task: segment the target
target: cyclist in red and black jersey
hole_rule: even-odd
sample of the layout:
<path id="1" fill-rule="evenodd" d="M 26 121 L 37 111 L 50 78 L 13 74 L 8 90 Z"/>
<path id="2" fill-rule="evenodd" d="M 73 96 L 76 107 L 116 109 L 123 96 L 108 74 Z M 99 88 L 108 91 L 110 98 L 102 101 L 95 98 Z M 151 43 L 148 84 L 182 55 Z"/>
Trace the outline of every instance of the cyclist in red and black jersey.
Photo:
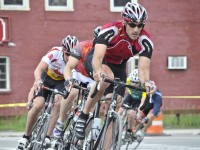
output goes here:
<path id="1" fill-rule="evenodd" d="M 80 115 L 76 125 L 76 138 L 83 139 L 85 135 L 85 129 L 86 121 L 89 115 L 89 111 L 100 98 L 103 94 L 110 98 L 113 91 L 113 86 L 105 82 L 101 82 L 101 74 L 105 74 L 107 76 L 111 78 L 117 77 L 125 82 L 127 77 L 126 72 L 126 63 L 129 58 L 139 54 L 139 62 L 138 66 L 139 74 L 139 78 L 142 85 L 146 87 L 147 91 L 147 95 L 153 91 L 149 91 L 150 69 L 150 62 L 153 50 L 153 44 L 152 39 L 148 32 L 144 29 L 147 16 L 147 12 L 145 8 L 138 3 L 134 3 L 128 2 L 122 12 L 122 16 L 123 20 L 118 21 L 109 23 L 103 26 L 98 36 L 93 50 L 91 50 L 85 62 L 85 66 L 88 73 L 94 80 L 101 83 L 100 88 L 96 94 L 92 99 L 90 95 L 93 93 L 96 85 L 94 84 L 91 89 L 90 94 L 87 99 L 85 107 L 83 111 Z M 125 89 L 119 90 L 119 95 L 123 97 Z"/>

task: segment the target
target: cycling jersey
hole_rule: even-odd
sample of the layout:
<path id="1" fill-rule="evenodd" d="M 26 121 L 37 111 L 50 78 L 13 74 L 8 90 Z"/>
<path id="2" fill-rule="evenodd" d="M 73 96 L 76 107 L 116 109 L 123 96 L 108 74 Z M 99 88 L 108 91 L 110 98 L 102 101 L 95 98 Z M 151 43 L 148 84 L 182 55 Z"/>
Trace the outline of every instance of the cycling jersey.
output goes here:
<path id="1" fill-rule="evenodd" d="M 139 91 L 134 89 L 129 89 L 129 91 L 128 91 L 130 95 L 131 95 L 134 100 L 141 100 L 142 97 L 145 97 L 146 99 L 146 92 Z M 130 83 L 132 82 L 130 78 L 127 78 L 127 79 L 126 83 L 128 84 L 132 84 Z"/>
<path id="2" fill-rule="evenodd" d="M 123 61 L 128 59 L 139 53 L 140 56 L 144 56 L 150 58 L 151 58 L 152 53 L 153 49 L 153 43 L 151 39 L 151 37 L 143 28 L 138 39 L 134 40 L 130 39 L 126 33 L 125 28 L 123 25 L 121 20 L 119 21 L 114 22 L 104 25 L 98 35 L 98 37 L 95 43 L 107 45 L 107 49 L 104 58 L 105 61 L 114 64 L 121 64 Z"/>
<path id="3" fill-rule="evenodd" d="M 48 68 L 46 70 L 46 74 L 50 77 L 55 80 L 62 80 L 64 79 L 63 72 L 64 68 L 66 64 L 66 62 L 64 60 L 64 56 L 63 56 L 64 54 L 62 50 L 62 47 L 53 47 L 52 49 L 48 51 L 48 52 L 44 57 L 43 55 L 42 61 L 46 62 L 48 64 Z"/>
<path id="4" fill-rule="evenodd" d="M 71 56 L 74 57 L 79 60 L 78 64 L 76 65 L 75 69 L 80 72 L 84 75 L 88 77 L 89 77 L 89 76 L 86 71 L 84 62 L 85 62 L 86 57 L 88 53 L 92 48 L 93 44 L 91 40 L 90 42 L 89 40 L 87 41 L 83 41 L 78 44 L 73 51 L 72 50 Z"/>

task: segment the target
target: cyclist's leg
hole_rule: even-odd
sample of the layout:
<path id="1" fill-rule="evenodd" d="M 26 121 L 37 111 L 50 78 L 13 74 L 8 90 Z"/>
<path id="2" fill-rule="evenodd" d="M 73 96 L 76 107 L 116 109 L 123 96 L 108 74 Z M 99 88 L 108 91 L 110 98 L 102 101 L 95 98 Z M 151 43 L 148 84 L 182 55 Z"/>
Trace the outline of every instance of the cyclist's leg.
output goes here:
<path id="1" fill-rule="evenodd" d="M 97 101 L 101 98 L 105 91 L 105 90 L 109 85 L 109 83 L 103 82 L 101 83 L 100 88 L 97 92 L 93 98 L 91 98 L 91 96 L 96 89 L 96 83 L 94 82 L 91 87 L 85 106 L 77 121 L 76 126 L 76 134 L 75 132 L 76 137 L 80 139 L 84 139 L 85 134 L 85 130 L 86 122 L 88 118 L 90 110 L 93 108 Z M 85 66 L 87 71 L 91 76 L 92 78 L 92 74 L 93 72 L 91 64 L 92 60 L 92 55 L 88 55 L 87 59 L 86 57 Z M 111 70 L 107 65 L 103 64 L 102 67 L 104 73 L 109 77 L 113 78 L 114 76 Z"/>
<path id="2" fill-rule="evenodd" d="M 47 138 L 49 139 L 45 139 L 46 143 L 49 144 L 49 141 L 51 136 L 57 120 L 59 116 L 60 108 L 60 104 L 62 97 L 61 95 L 57 95 L 56 94 L 55 99 L 51 113 L 50 122 L 49 127 L 47 133 Z"/>
<path id="3" fill-rule="evenodd" d="M 29 92 L 28 97 L 28 103 L 31 101 L 34 96 L 35 91 L 34 93 L 34 87 L 32 86 Z"/>
<path id="4" fill-rule="evenodd" d="M 38 117 L 38 116 L 44 105 L 44 98 L 40 96 L 39 96 L 34 99 L 32 108 L 30 109 L 27 115 L 27 120 L 26 124 L 25 135 L 29 136 L 32 128 Z"/>
<path id="5" fill-rule="evenodd" d="M 17 149 L 24 149 L 28 144 L 31 132 L 32 129 L 37 119 L 40 112 L 44 105 L 44 98 L 40 96 L 38 97 L 36 97 L 33 102 L 31 109 L 28 111 L 26 125 L 25 132 L 23 136 L 19 141 L 17 147 Z"/>
<path id="6" fill-rule="evenodd" d="M 72 107 L 73 101 L 76 97 L 78 94 L 78 90 L 74 88 L 73 87 L 69 94 L 67 98 L 65 99 L 62 97 L 60 97 L 60 106 L 57 112 L 55 113 L 58 113 L 59 118 L 56 118 L 55 122 L 54 122 L 55 124 L 53 125 L 56 125 L 51 127 L 55 127 L 53 133 L 54 137 L 61 138 L 64 136 L 64 131 L 63 133 L 64 127 L 64 122 L 66 121 L 66 117 L 68 112 Z M 62 84 L 62 90 L 65 89 L 64 84 Z"/>

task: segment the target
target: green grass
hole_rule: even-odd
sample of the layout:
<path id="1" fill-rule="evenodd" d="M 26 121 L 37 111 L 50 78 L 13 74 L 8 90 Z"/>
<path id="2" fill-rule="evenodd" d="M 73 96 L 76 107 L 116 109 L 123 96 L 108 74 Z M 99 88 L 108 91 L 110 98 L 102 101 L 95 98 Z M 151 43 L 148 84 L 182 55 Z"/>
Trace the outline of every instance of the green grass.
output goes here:
<path id="1" fill-rule="evenodd" d="M 166 129 L 183 129 L 196 128 L 200 128 L 200 114 L 181 114 L 179 118 L 179 122 L 177 117 L 175 114 L 171 114 L 169 115 L 163 114 L 163 128 Z M 26 115 L 21 115 L 23 116 L 7 117 L 0 117 L 0 131 L 24 131 L 25 129 L 26 119 Z"/>
<path id="2" fill-rule="evenodd" d="M 183 129 L 196 128 L 200 128 L 200 114 L 180 114 L 180 117 L 176 116 L 176 114 L 172 114 L 168 115 L 163 115 L 163 128 L 166 129 Z"/>
<path id="3" fill-rule="evenodd" d="M 26 119 L 26 115 L 21 115 L 23 116 L 6 117 L 0 117 L 0 131 L 24 131 L 25 129 Z"/>

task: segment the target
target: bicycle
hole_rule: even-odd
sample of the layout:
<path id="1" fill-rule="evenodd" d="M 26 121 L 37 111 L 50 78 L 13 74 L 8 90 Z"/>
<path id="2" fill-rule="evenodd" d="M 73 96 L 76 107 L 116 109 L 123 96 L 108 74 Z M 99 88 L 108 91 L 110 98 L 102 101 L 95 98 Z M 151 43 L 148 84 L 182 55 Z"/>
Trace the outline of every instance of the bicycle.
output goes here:
<path id="1" fill-rule="evenodd" d="M 119 80 L 121 79 L 118 78 L 110 79 L 104 76 L 102 76 L 103 81 L 106 82 L 113 84 L 114 84 L 113 93 L 110 105 L 106 115 L 105 118 L 104 122 L 99 135 L 93 146 L 89 145 L 84 149 L 90 149 L 94 150 L 98 149 L 100 150 L 104 149 L 105 145 L 105 140 L 107 136 L 106 134 L 108 130 L 109 127 L 112 127 L 112 133 L 109 132 L 112 138 L 111 140 L 111 144 L 110 148 L 114 150 L 120 150 L 122 142 L 122 119 L 120 115 L 115 111 L 117 104 L 117 91 L 118 91 L 120 87 L 124 86 L 130 88 L 131 88 L 142 91 L 146 91 L 144 88 L 136 87 L 132 85 L 129 85 Z M 91 127 L 87 127 L 86 128 L 87 131 L 87 128 L 91 128 L 88 130 L 92 131 Z M 96 91 L 93 92 L 95 93 L 91 96 L 94 96 L 97 91 Z M 96 90 L 97 90 L 98 84 L 96 87 Z M 88 143 L 90 143 L 89 141 Z M 87 140 L 87 137 L 86 138 Z"/>
<path id="2" fill-rule="evenodd" d="M 124 139 L 126 138 L 124 137 L 122 138 L 122 142 L 123 144 L 121 145 L 126 145 L 125 149 L 128 150 L 129 146 L 131 145 L 132 150 L 133 150 L 137 149 L 141 142 L 142 142 L 143 138 L 140 134 L 137 134 L 137 132 L 141 131 L 139 132 L 143 132 L 141 130 L 143 129 L 144 125 L 145 124 L 149 121 L 148 120 L 147 118 L 144 118 L 137 126 L 135 131 L 131 133 L 131 136 L 129 140 L 128 141 Z M 123 129 L 123 131 L 125 131 L 124 135 L 128 134 L 126 133 L 127 131 L 127 126 L 125 125 Z"/>
<path id="3" fill-rule="evenodd" d="M 77 101 L 76 101 L 75 105 L 74 105 L 72 110 L 68 113 L 67 117 L 67 121 L 65 125 L 65 127 L 63 131 L 63 135 L 65 132 L 65 136 L 62 138 L 56 139 L 56 144 L 55 142 L 54 150 L 69 150 L 71 146 L 72 143 L 73 131 L 77 118 L 78 118 L 78 114 L 83 110 L 85 103 L 86 100 L 89 93 L 90 88 L 86 88 L 80 85 L 75 85 L 75 78 L 69 88 L 69 92 L 68 90 L 69 94 L 72 88 L 75 88 L 79 90 L 78 95 Z M 80 95 L 82 91 L 82 98 L 79 105 Z"/>
<path id="4" fill-rule="evenodd" d="M 132 109 L 136 112 L 137 115 L 137 111 L 138 107 L 136 106 L 130 106 L 126 104 L 123 104 L 123 106 L 124 110 L 122 114 L 123 122 L 123 134 L 122 139 L 123 145 L 126 145 L 126 150 L 128 150 L 129 145 L 131 145 L 131 148 L 134 150 L 139 146 L 143 139 L 143 137 L 141 135 L 137 134 L 139 130 L 140 131 L 142 132 L 142 130 L 144 126 L 144 123 L 145 125 L 148 121 L 148 118 L 144 118 L 140 121 L 136 118 L 136 114 L 134 120 L 140 123 L 136 126 L 136 130 L 131 132 L 131 137 L 127 139 L 125 136 L 126 135 L 128 131 L 127 132 L 128 126 L 128 111 Z M 149 97 L 148 97 L 148 98 L 152 99 Z"/>
<path id="5" fill-rule="evenodd" d="M 103 119 L 99 117 L 99 113 L 100 107 L 102 102 L 105 102 L 111 100 L 108 98 L 102 98 L 104 99 L 100 99 L 96 104 L 94 112 L 90 114 L 89 118 L 86 124 L 87 124 L 86 129 L 86 137 L 84 141 L 83 148 L 83 150 L 88 150 L 92 149 L 93 146 L 96 141 L 98 136 L 99 136 L 100 130 L 101 129 L 100 126 L 96 127 L 97 126 L 94 126 L 96 120 L 95 119 L 97 118 L 101 120 Z M 97 125 L 99 123 L 98 121 Z"/>
<path id="6" fill-rule="evenodd" d="M 51 92 L 50 96 L 48 96 L 45 102 L 45 103 L 44 107 L 39 116 L 34 126 L 33 127 L 32 132 L 31 130 L 30 142 L 27 147 L 27 150 L 37 150 L 46 149 L 46 146 L 44 145 L 44 141 L 47 133 L 50 121 L 51 111 L 54 103 L 55 97 L 56 94 L 63 95 L 61 96 L 66 97 L 66 93 L 58 91 L 57 89 L 52 89 L 41 84 L 41 88 L 45 90 L 51 91 Z M 32 104 L 34 100 L 34 97 L 29 104 L 29 109 L 30 109 Z"/>

